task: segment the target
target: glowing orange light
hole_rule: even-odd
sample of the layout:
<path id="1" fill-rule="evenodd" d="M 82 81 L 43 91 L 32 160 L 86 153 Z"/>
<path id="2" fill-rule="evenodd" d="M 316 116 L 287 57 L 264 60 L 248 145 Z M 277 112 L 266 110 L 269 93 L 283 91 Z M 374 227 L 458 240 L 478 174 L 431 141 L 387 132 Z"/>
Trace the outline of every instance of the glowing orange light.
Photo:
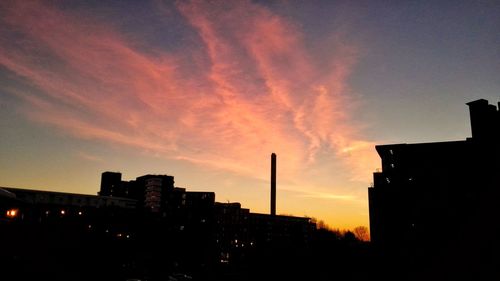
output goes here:
<path id="1" fill-rule="evenodd" d="M 14 218 L 18 215 L 18 210 L 16 209 L 9 209 L 11 210 L 7 210 L 7 217 Z"/>

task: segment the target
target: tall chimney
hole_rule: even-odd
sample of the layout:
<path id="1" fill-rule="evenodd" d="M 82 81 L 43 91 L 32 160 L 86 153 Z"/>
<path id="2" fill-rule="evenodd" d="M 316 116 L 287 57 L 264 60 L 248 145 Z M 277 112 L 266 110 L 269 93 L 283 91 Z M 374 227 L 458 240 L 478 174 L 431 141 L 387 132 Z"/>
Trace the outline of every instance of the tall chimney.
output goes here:
<path id="1" fill-rule="evenodd" d="M 274 216 L 276 215 L 276 155 L 277 154 L 273 153 L 271 155 L 271 208 L 270 206 L 271 211 L 271 215 Z"/>

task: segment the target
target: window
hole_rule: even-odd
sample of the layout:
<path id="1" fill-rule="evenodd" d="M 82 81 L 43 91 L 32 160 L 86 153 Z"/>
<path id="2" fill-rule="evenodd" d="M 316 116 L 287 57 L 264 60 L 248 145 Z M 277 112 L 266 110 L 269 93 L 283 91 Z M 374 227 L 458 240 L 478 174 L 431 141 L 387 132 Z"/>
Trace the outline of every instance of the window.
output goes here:
<path id="1" fill-rule="evenodd" d="M 7 217 L 11 218 L 15 218 L 18 214 L 18 210 L 16 209 L 9 209 L 11 210 L 7 210 L 6 215 L 7 213 Z"/>

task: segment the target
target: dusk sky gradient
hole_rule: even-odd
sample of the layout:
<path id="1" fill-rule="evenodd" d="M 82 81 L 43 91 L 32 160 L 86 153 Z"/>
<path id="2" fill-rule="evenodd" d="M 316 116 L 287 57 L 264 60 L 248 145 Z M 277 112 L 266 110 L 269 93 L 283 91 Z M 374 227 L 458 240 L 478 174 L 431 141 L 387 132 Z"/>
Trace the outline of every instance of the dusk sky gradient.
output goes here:
<path id="1" fill-rule="evenodd" d="M 470 136 L 468 110 L 465 103 L 482 97 L 496 104 L 500 94 L 500 1 L 249 1 L 0 1 L 0 186 L 5 186 L 93 194 L 98 191 L 101 171 L 121 171 L 125 180 L 149 173 L 174 175 L 177 186 L 193 191 L 214 191 L 219 202 L 239 202 L 254 212 L 269 213 L 270 154 L 274 151 L 278 156 L 277 213 L 316 217 L 334 227 L 347 228 L 368 224 L 367 188 L 372 180 L 372 174 L 381 164 L 373 146 L 380 144 L 460 140 Z"/>

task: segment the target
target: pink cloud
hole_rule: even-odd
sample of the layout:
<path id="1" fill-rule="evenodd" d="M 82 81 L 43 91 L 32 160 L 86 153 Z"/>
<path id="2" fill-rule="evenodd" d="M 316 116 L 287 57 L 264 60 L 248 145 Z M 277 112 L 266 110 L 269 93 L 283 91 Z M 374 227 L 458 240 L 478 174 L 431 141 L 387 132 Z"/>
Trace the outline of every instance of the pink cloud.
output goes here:
<path id="1" fill-rule="evenodd" d="M 371 172 L 378 162 L 373 151 L 373 143 L 360 137 L 350 113 L 356 101 L 351 95 L 347 81 L 357 60 L 357 49 L 337 39 L 332 43 L 332 52 L 328 54 L 312 54 L 307 48 L 301 30 L 292 22 L 275 14 L 266 7 L 247 1 L 210 2 L 206 1 L 180 2 L 176 7 L 199 37 L 200 46 L 185 46 L 183 54 L 159 50 L 145 51 L 147 47 L 134 44 L 125 36 L 107 25 L 40 2 L 11 2 L 3 7 L 3 22 L 18 34 L 17 39 L 0 38 L 0 64 L 23 78 L 39 90 L 32 93 L 16 93 L 26 100 L 25 110 L 34 120 L 57 127 L 78 137 L 120 144 L 145 150 L 169 158 L 247 175 L 267 175 L 267 164 L 264 168 L 261 160 L 273 151 L 280 155 L 282 176 L 291 179 L 309 166 L 318 165 L 317 154 L 326 149 L 332 156 L 331 161 L 342 161 L 351 173 L 351 179 L 368 181 Z M 317 63 L 319 55 L 329 62 L 326 67 Z"/>

